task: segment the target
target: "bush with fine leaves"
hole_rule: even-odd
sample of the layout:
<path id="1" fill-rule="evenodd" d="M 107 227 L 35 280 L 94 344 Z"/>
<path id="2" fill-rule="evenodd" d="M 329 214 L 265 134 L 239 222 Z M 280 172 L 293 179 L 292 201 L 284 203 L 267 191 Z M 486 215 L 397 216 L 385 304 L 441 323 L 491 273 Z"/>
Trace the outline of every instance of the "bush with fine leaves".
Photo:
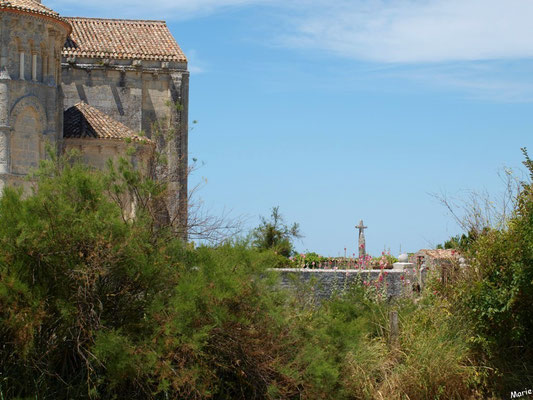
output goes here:
<path id="1" fill-rule="evenodd" d="M 287 356 L 287 349 L 282 346 L 287 330 L 276 315 L 281 303 L 275 290 L 263 290 L 273 284 L 265 270 L 272 262 L 272 254 L 254 252 L 239 244 L 192 250 L 162 227 L 157 228 L 148 207 L 139 207 L 135 220 L 126 219 L 117 199 L 132 185 L 136 185 L 136 193 L 157 196 L 137 174 L 125 166 L 106 174 L 90 170 L 81 164 L 55 160 L 43 163 L 36 175 L 33 193 L 23 194 L 21 190 L 7 188 L 0 199 L 0 362 L 0 394 L 5 398 L 28 397 L 42 399 L 99 398 L 264 398 L 269 389 L 287 396 L 297 392 L 297 382 L 287 374 L 280 373 L 277 367 Z M 256 279 L 261 273 L 266 279 Z"/>
<path id="2" fill-rule="evenodd" d="M 123 162 L 104 174 L 64 159 L 45 161 L 34 177 L 34 191 L 28 194 L 8 187 L 0 198 L 0 399 L 378 399 L 475 398 L 476 368 L 470 365 L 464 332 L 449 315 L 448 310 L 430 298 L 418 305 L 410 301 L 397 305 L 378 302 L 362 288 L 354 288 L 345 295 L 311 307 L 304 296 L 294 298 L 278 290 L 277 280 L 267 269 L 279 263 L 280 253 L 246 243 L 234 242 L 215 247 L 191 248 L 157 221 L 157 202 L 165 187 L 141 176 Z M 388 311 L 396 306 L 406 326 L 401 329 L 398 348 L 389 347 Z M 136 218 L 125 218 L 124 198 L 135 199 Z"/>

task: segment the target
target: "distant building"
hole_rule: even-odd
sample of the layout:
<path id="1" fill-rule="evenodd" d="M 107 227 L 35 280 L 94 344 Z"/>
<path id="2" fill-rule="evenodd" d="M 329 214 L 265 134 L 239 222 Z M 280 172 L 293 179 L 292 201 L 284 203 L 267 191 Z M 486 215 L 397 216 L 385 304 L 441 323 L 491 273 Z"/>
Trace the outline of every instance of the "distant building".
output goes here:
<path id="1" fill-rule="evenodd" d="M 133 163 L 157 179 L 168 182 L 169 194 L 165 206 L 166 219 L 178 218 L 183 233 L 187 216 L 188 131 L 188 103 L 189 75 L 186 58 L 163 21 L 151 21 L 62 17 L 36 0 L 0 0 L 0 189 L 5 185 L 24 185 L 24 178 L 45 156 L 45 143 L 49 142 L 58 153 L 70 148 L 79 148 L 87 163 L 101 168 L 108 159 L 126 155 L 126 142 L 135 144 L 138 150 L 132 158 Z M 167 163 L 153 163 L 154 149 L 165 156 Z"/>
<path id="2" fill-rule="evenodd" d="M 409 257 L 409 261 L 417 265 L 420 259 L 421 264 L 425 264 L 429 270 L 433 270 L 438 269 L 442 282 L 445 283 L 449 280 L 453 273 L 459 266 L 459 260 L 460 254 L 457 250 L 449 249 L 423 249 L 414 254 Z"/>

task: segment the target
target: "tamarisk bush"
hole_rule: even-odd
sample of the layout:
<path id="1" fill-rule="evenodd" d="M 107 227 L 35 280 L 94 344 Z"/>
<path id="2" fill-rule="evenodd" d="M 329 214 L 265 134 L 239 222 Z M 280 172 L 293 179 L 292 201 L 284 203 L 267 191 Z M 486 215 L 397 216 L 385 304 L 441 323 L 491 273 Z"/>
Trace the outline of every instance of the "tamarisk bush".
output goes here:
<path id="1" fill-rule="evenodd" d="M 148 399 L 153 398 L 264 398 L 269 388 L 286 397 L 298 392 L 298 382 L 288 374 L 279 373 L 277 366 L 290 354 L 283 344 L 286 331 L 278 312 L 281 302 L 276 291 L 263 289 L 273 284 L 266 271 L 274 254 L 249 251 L 241 243 L 214 248 L 193 249 L 155 223 L 149 199 L 160 194 L 161 188 L 133 171 L 125 162 L 105 173 L 94 171 L 72 160 L 61 158 L 44 162 L 35 174 L 33 193 L 23 193 L 20 189 L 6 188 L 0 200 L 0 389 L 1 398 L 65 399 L 102 398 Z M 136 218 L 125 218 L 120 200 L 125 194 L 137 200 Z"/>

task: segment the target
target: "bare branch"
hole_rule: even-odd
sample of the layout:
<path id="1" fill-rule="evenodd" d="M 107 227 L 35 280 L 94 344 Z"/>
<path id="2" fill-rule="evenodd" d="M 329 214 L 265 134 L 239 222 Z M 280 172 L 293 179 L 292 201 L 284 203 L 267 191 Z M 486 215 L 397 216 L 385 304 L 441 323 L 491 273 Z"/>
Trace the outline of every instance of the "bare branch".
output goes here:
<path id="1" fill-rule="evenodd" d="M 487 228 L 502 229 L 506 227 L 508 222 L 511 217 L 516 204 L 517 198 L 521 188 L 519 179 L 514 175 L 512 169 L 505 168 L 497 174 L 502 182 L 502 189 L 500 193 L 496 195 L 492 195 L 486 190 L 479 191 L 471 190 L 460 196 L 451 196 L 445 193 L 437 194 L 433 193 L 429 194 L 443 205 L 454 220 L 461 228 L 465 232 L 480 233 Z"/>

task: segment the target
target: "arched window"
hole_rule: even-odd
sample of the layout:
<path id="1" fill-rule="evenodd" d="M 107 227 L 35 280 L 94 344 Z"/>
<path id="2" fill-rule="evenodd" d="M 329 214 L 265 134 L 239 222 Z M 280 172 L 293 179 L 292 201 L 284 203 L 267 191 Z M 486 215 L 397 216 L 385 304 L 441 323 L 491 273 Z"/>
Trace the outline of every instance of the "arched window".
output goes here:
<path id="1" fill-rule="evenodd" d="M 15 37 L 15 41 L 17 45 L 18 58 L 19 66 L 19 79 L 24 80 L 25 78 L 25 53 L 20 39 Z"/>

